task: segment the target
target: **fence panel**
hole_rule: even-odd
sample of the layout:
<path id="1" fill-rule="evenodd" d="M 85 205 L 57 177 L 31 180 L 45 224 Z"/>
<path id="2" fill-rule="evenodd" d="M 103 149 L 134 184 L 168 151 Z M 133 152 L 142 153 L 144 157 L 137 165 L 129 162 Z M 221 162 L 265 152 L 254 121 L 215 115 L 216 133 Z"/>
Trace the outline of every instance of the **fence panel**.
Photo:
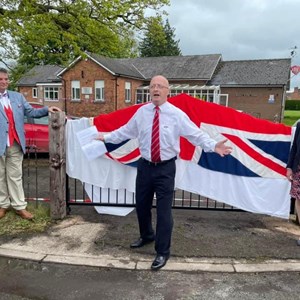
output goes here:
<path id="1" fill-rule="evenodd" d="M 24 156 L 23 169 L 23 182 L 26 199 L 30 201 L 49 201 L 50 185 L 49 156 L 38 154 L 32 150 Z M 93 206 L 109 206 L 134 207 L 135 205 L 134 195 L 130 196 L 124 193 L 105 193 L 105 197 L 100 198 L 100 201 L 93 199 L 93 197 L 89 197 L 85 189 L 85 186 L 79 180 L 66 176 L 66 198 L 68 210 L 69 212 L 72 205 Z M 239 209 L 203 196 L 182 190 L 174 191 L 173 204 L 173 209 L 196 209 L 205 210 L 240 211 Z M 295 214 L 294 198 L 292 199 L 290 213 Z M 95 191 L 99 187 L 92 187 Z M 101 188 L 98 192 L 101 194 Z M 90 194 L 94 195 L 94 191 Z M 122 202 L 118 201 L 122 198 Z M 154 208 L 155 206 L 155 198 L 154 200 Z"/>
<path id="2" fill-rule="evenodd" d="M 110 189 L 103 189 L 98 187 L 92 186 L 88 196 L 86 189 L 85 184 L 74 178 L 68 178 L 69 186 L 67 188 L 68 192 L 67 205 L 70 210 L 70 206 L 75 205 L 100 206 L 135 207 L 135 201 L 134 194 L 130 193 L 126 193 L 126 191 L 118 192 L 111 191 Z M 174 191 L 172 208 L 177 209 L 191 209 L 214 210 L 242 211 L 234 207 L 214 200 L 209 198 L 186 191 L 180 190 Z M 94 194 L 100 195 L 96 200 L 93 196 Z M 153 206 L 156 207 L 156 199 L 154 199 Z M 90 198 L 89 195 L 92 195 Z"/>

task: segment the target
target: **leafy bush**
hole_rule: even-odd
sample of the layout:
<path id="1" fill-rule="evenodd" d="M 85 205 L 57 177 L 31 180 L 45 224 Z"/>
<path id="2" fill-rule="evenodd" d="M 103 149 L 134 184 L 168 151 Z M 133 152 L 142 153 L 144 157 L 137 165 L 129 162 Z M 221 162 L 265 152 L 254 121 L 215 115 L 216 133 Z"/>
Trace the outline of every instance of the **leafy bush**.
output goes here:
<path id="1" fill-rule="evenodd" d="M 300 110 L 300 100 L 286 100 L 285 105 L 285 110 Z"/>

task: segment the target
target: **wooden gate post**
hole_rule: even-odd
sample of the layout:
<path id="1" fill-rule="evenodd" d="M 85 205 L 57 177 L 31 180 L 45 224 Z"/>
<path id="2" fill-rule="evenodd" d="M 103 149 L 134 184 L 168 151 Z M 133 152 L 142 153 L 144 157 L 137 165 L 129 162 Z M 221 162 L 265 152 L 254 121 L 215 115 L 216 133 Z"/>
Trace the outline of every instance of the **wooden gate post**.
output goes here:
<path id="1" fill-rule="evenodd" d="M 49 149 L 50 171 L 50 203 L 51 219 L 63 219 L 66 215 L 66 152 L 65 133 L 65 124 L 66 120 L 64 112 L 49 113 Z"/>

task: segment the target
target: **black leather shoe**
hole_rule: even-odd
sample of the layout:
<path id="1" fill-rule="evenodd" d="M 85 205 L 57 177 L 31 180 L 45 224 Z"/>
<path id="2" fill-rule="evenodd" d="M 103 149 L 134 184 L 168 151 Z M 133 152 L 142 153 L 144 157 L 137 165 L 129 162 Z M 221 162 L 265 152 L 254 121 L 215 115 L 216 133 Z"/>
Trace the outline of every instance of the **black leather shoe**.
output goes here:
<path id="1" fill-rule="evenodd" d="M 147 240 L 140 238 L 131 244 L 130 245 L 131 248 L 139 248 L 144 246 L 145 245 L 150 243 L 154 241 L 154 239 Z"/>
<path id="2" fill-rule="evenodd" d="M 154 260 L 151 266 L 151 269 L 154 270 L 158 270 L 164 266 L 165 266 L 169 257 L 168 256 L 158 255 L 157 255 Z"/>

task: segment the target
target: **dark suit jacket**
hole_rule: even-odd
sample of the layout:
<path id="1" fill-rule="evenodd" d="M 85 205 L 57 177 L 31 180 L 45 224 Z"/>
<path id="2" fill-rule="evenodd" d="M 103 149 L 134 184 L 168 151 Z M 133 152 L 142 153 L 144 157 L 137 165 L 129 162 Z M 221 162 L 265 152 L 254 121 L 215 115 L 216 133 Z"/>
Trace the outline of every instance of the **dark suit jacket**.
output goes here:
<path id="1" fill-rule="evenodd" d="M 293 142 L 289 155 L 288 163 L 287 164 L 287 168 L 293 169 L 291 170 L 294 172 L 296 172 L 299 164 L 300 164 L 300 122 L 298 122 L 296 128 L 296 130 Z"/>

